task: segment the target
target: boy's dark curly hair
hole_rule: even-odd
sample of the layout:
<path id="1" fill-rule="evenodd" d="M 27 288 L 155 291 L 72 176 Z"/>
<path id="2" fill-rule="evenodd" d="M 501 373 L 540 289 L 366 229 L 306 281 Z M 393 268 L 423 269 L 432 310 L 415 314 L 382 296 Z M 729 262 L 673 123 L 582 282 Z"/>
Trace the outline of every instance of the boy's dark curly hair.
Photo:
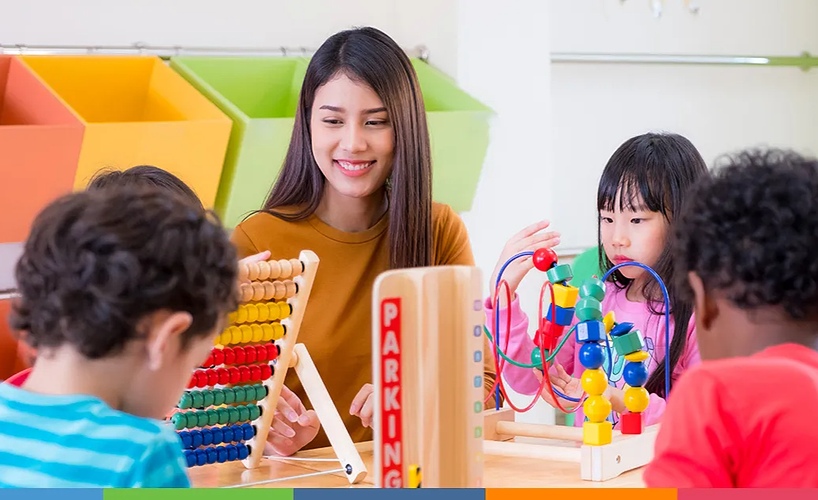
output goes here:
<path id="1" fill-rule="evenodd" d="M 29 344 L 37 350 L 69 344 L 84 356 L 93 359 L 116 355 L 128 342 L 142 335 L 137 326 L 146 315 L 164 309 L 190 312 L 193 324 L 182 336 L 183 346 L 193 338 L 210 332 L 237 304 L 237 253 L 217 217 L 165 189 L 129 186 L 125 188 L 110 187 L 102 190 L 80 192 L 59 198 L 44 209 L 35 220 L 16 269 L 16 277 L 20 298 L 14 304 L 11 319 L 12 328 L 20 330 Z"/>
<path id="2" fill-rule="evenodd" d="M 201 201 L 192 189 L 179 178 L 166 170 L 150 165 L 138 165 L 125 170 L 109 169 L 104 169 L 97 172 L 88 184 L 86 190 L 93 191 L 104 189 L 115 188 L 153 186 L 175 193 L 188 200 L 195 205 L 203 207 Z"/>
<path id="3" fill-rule="evenodd" d="M 697 184 L 690 195 L 676 229 L 676 255 L 681 271 L 680 276 L 684 281 L 689 271 L 697 272 L 707 290 L 719 290 L 738 306 L 747 310 L 767 306 L 780 307 L 794 319 L 815 318 L 818 314 L 818 167 L 818 161 L 787 150 L 747 150 L 726 158 L 726 162 Z M 683 286 L 686 293 L 690 294 L 689 286 Z"/>

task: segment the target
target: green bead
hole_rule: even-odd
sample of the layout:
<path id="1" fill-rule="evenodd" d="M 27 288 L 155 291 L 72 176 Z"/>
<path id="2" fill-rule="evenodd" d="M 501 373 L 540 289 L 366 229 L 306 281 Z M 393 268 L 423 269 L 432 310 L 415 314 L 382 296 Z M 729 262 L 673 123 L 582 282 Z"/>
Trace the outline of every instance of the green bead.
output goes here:
<path id="1" fill-rule="evenodd" d="M 181 397 L 179 402 L 177 406 L 181 409 L 186 409 L 191 408 L 192 404 L 192 397 L 190 393 L 191 392 L 185 392 Z"/>
<path id="2" fill-rule="evenodd" d="M 224 425 L 224 424 L 228 424 L 230 421 L 229 409 L 227 408 L 220 408 L 216 411 L 218 411 L 219 421 L 218 423 Z"/>
<path id="3" fill-rule="evenodd" d="M 266 386 L 262 385 L 258 388 L 258 393 L 257 400 L 262 400 L 266 398 L 268 394 L 268 390 Z"/>
<path id="4" fill-rule="evenodd" d="M 591 297 L 601 302 L 604 298 L 605 294 L 605 286 L 603 282 L 596 278 L 590 278 L 583 283 L 579 291 L 580 298 Z"/>
<path id="5" fill-rule="evenodd" d="M 247 406 L 240 406 L 238 407 L 239 415 L 239 421 L 242 422 L 249 420 L 249 414 L 250 416 L 249 410 Z"/>
<path id="6" fill-rule="evenodd" d="M 213 405 L 217 406 L 222 406 L 225 402 L 225 395 L 223 390 L 221 389 L 217 389 L 213 391 L 214 399 Z"/>
<path id="7" fill-rule="evenodd" d="M 199 427 L 203 427 L 207 425 L 209 420 L 208 415 L 206 411 L 197 411 L 196 414 L 197 420 L 197 424 L 195 424 Z"/>
<path id="8" fill-rule="evenodd" d="M 218 424 L 219 420 L 218 410 L 211 409 L 207 411 L 208 421 L 208 425 L 214 425 Z"/>
<path id="9" fill-rule="evenodd" d="M 561 283 L 567 281 L 571 280 L 573 277 L 571 266 L 567 264 L 562 264 L 551 268 L 546 272 L 546 276 L 549 282 L 553 284 Z"/>
<path id="10" fill-rule="evenodd" d="M 202 408 L 203 406 L 203 396 L 201 391 L 197 391 L 192 393 L 192 407 L 197 408 Z"/>
<path id="11" fill-rule="evenodd" d="M 214 396 L 213 391 L 207 390 L 209 391 L 204 391 L 203 398 L 203 408 L 207 408 L 213 405 L 214 403 Z"/>
<path id="12" fill-rule="evenodd" d="M 249 405 L 250 420 L 256 420 L 260 415 L 261 414 L 260 407 L 254 404 L 253 405 Z"/>
<path id="13" fill-rule="evenodd" d="M 620 357 L 645 349 L 645 344 L 641 333 L 637 328 L 623 335 L 615 337 L 613 337 L 613 346 Z"/>
<path id="14" fill-rule="evenodd" d="M 587 297 L 579 300 L 576 305 L 575 310 L 575 315 L 580 322 L 587 321 L 600 321 L 603 316 L 601 303 L 596 299 L 592 297 Z"/>
<path id="15" fill-rule="evenodd" d="M 187 423 L 187 419 L 185 413 L 175 413 L 171 418 L 171 422 L 172 422 L 176 430 L 181 430 L 185 428 Z"/>
<path id="16" fill-rule="evenodd" d="M 235 390 L 233 389 L 225 389 L 224 392 L 224 404 L 232 404 L 236 402 L 236 397 Z"/>
<path id="17" fill-rule="evenodd" d="M 531 363 L 537 367 L 537 368 L 542 369 L 542 362 L 541 353 L 539 348 L 537 348 L 532 350 L 531 355 Z"/>
<path id="18" fill-rule="evenodd" d="M 235 423 L 239 421 L 239 411 L 237 407 L 232 407 L 228 409 L 229 415 L 229 422 L 227 423 Z"/>
<path id="19" fill-rule="evenodd" d="M 247 401 L 247 396 L 246 391 L 244 387 L 236 387 L 235 390 L 235 399 L 237 403 L 242 403 L 246 401 Z"/>

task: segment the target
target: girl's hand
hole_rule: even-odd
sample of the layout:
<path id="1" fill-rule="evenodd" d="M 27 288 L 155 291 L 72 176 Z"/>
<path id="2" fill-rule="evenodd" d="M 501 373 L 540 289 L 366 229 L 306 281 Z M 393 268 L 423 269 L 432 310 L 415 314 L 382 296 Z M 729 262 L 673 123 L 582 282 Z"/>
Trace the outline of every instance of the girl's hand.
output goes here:
<path id="1" fill-rule="evenodd" d="M 282 456 L 291 456 L 313 440 L 317 434 L 320 427 L 318 416 L 314 410 L 306 410 L 298 396 L 286 387 L 282 386 L 273 422 L 267 437 L 264 454 L 269 455 L 274 454 Z"/>
<path id="2" fill-rule="evenodd" d="M 569 375 L 559 363 L 555 362 L 549 370 L 550 381 L 555 389 L 564 395 L 574 399 L 579 399 L 583 393 L 580 380 Z M 541 393 L 541 398 L 550 405 L 559 410 L 557 403 L 552 396 L 548 388 L 544 388 Z M 582 402 L 570 401 L 557 395 L 560 405 L 567 410 L 571 410 Z M 533 368 L 537 379 L 541 384 L 544 377 L 540 370 Z"/>
<path id="3" fill-rule="evenodd" d="M 364 427 L 371 427 L 374 410 L 374 399 L 373 395 L 374 391 L 374 386 L 371 384 L 364 384 L 353 400 L 350 409 L 350 414 L 360 417 Z"/>
<path id="4" fill-rule="evenodd" d="M 502 251 L 491 277 L 490 287 L 493 304 L 497 278 L 502 267 L 508 259 L 519 253 L 527 251 L 533 252 L 542 247 L 552 248 L 560 243 L 560 234 L 554 231 L 546 232 L 540 232 L 550 226 L 550 221 L 543 220 L 525 228 L 510 238 Z M 508 283 L 512 300 L 513 300 L 517 288 L 524 277 L 534 266 L 531 255 L 517 259 L 506 267 L 501 278 Z M 505 306 L 506 292 L 502 287 L 499 293 L 501 306 Z"/>

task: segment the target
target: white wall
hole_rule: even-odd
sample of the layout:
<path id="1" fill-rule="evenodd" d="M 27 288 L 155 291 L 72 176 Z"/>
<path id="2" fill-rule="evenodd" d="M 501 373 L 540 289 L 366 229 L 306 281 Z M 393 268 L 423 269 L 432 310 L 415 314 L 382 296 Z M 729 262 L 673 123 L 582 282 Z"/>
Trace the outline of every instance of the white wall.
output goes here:
<path id="1" fill-rule="evenodd" d="M 551 69 L 554 174 L 556 183 L 551 191 L 554 209 L 553 217 L 563 233 L 563 246 L 581 249 L 596 244 L 595 211 L 596 183 L 606 162 L 615 149 L 629 137 L 652 130 L 674 131 L 689 137 L 709 164 L 719 155 L 743 147 L 765 144 L 795 148 L 818 154 L 818 122 L 814 118 L 818 105 L 818 69 L 806 73 L 797 68 L 726 67 L 586 64 L 553 63 Z M 697 15 L 685 10 L 683 0 L 665 0 L 663 16 L 654 18 L 648 1 L 598 0 L 594 1 L 550 0 L 551 51 L 556 52 L 797 56 L 803 51 L 818 52 L 818 36 L 813 23 L 818 17 L 818 3 L 810 0 L 695 0 L 700 9 Z"/>

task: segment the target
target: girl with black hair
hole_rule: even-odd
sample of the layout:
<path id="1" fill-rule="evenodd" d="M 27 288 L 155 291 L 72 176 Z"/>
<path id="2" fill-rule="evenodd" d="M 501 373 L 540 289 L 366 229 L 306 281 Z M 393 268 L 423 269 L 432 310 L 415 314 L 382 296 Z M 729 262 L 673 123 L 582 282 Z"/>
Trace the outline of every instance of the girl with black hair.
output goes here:
<path id="1" fill-rule="evenodd" d="M 655 270 L 666 286 L 671 306 L 669 360 L 665 360 L 666 348 L 664 294 L 659 284 L 649 272 L 635 266 L 622 267 L 611 273 L 602 305 L 604 313 L 613 311 L 617 323 L 629 322 L 642 332 L 649 358 L 646 362 L 649 376 L 645 386 L 650 395 L 648 406 L 643 415 L 645 425 L 656 423 L 664 411 L 666 395 L 665 372 L 667 362 L 670 366 L 672 384 L 686 369 L 700 362 L 691 304 L 677 293 L 675 264 L 672 258 L 671 227 L 691 186 L 708 172 L 705 162 L 689 140 L 677 134 L 649 133 L 630 138 L 614 152 L 602 173 L 597 194 L 599 253 L 604 272 L 623 262 L 639 262 Z M 511 332 L 501 332 L 501 346 L 504 342 L 502 335 L 509 335 L 508 356 L 522 363 L 530 363 L 531 350 L 538 349 L 528 335 L 528 320 L 514 293 L 521 279 L 534 265 L 531 258 L 517 261 L 507 280 L 513 298 L 509 312 L 501 301 L 500 324 L 504 326 L 507 313 L 511 315 Z M 579 399 L 583 392 L 579 377 L 584 369 L 578 358 L 579 350 L 572 335 L 558 353 L 550 373 L 553 386 L 571 399 Z M 603 367 L 610 370 L 610 383 L 605 395 L 611 402 L 613 411 L 620 415 L 625 412 L 622 370 L 625 360 L 612 351 L 614 360 L 605 359 Z M 505 364 L 504 377 L 510 387 L 521 394 L 533 394 L 540 388 L 542 374 L 538 371 Z M 540 248 L 536 224 L 512 237 L 500 258 L 492 280 L 492 290 L 499 268 L 515 253 Z M 485 303 L 488 325 L 494 325 L 493 296 Z M 555 407 L 559 407 L 546 389 L 542 394 L 543 399 Z M 576 407 L 577 401 L 560 399 L 562 408 Z M 582 425 L 581 408 L 574 425 Z M 501 290 L 501 300 L 505 299 L 505 290 Z"/>

